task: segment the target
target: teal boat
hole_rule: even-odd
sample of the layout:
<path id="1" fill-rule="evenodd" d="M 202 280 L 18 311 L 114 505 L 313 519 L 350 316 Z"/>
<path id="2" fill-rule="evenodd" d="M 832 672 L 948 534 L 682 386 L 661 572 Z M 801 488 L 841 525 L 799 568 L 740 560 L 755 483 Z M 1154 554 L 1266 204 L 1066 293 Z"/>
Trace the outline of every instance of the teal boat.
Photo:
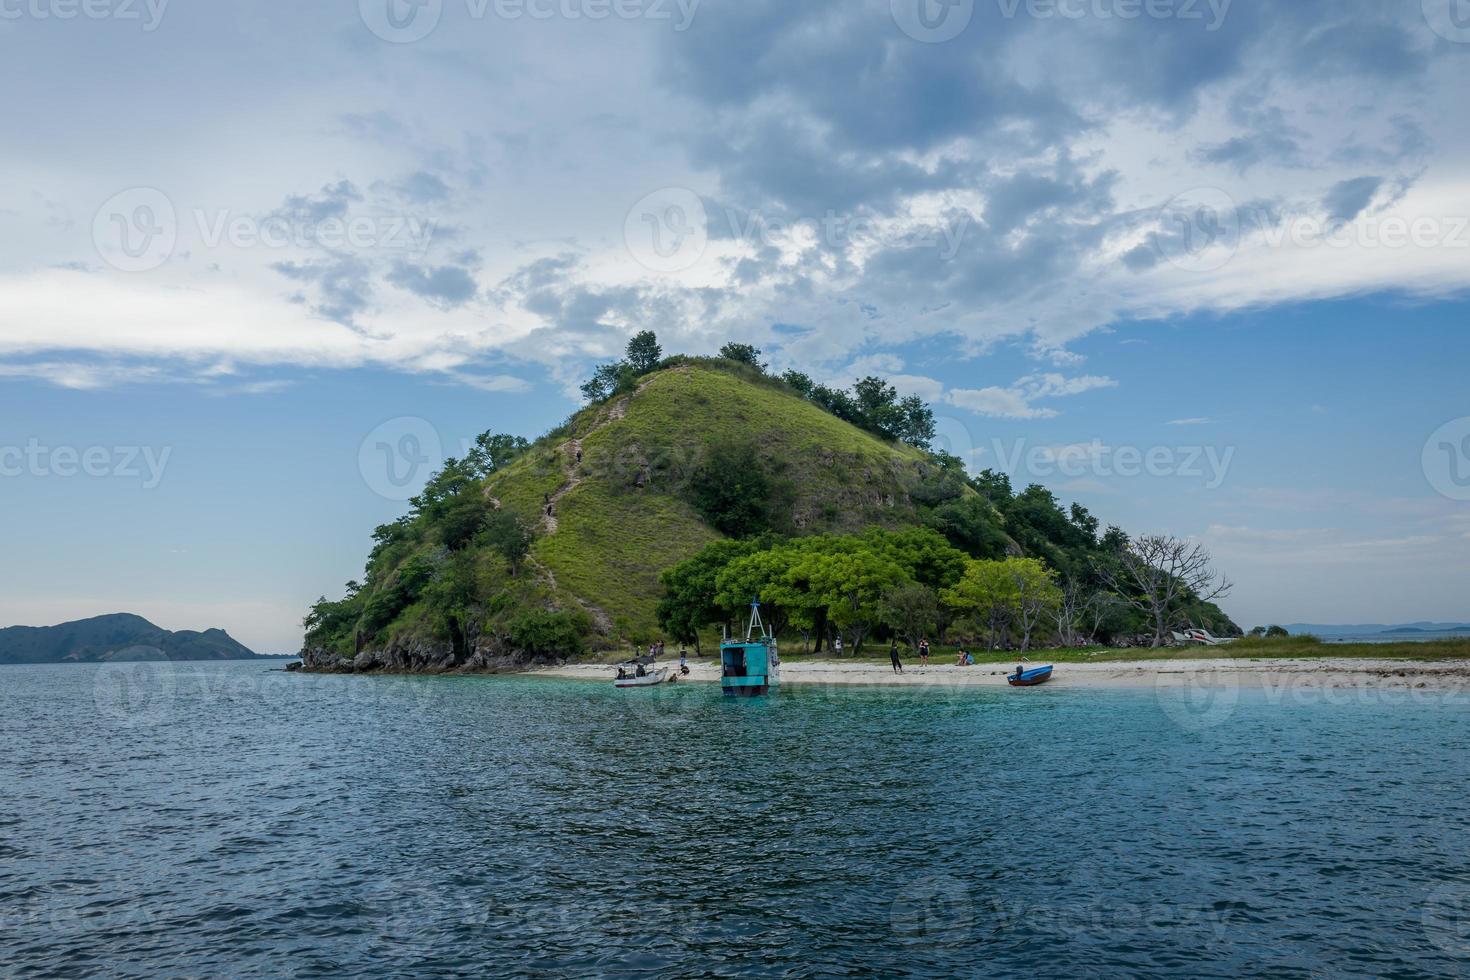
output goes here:
<path id="1" fill-rule="evenodd" d="M 780 663 L 776 640 L 768 633 L 760 615 L 760 602 L 751 603 L 751 616 L 744 641 L 726 636 L 721 645 L 722 687 L 724 695 L 734 697 L 753 697 L 766 695 L 774 691 L 778 684 Z"/>

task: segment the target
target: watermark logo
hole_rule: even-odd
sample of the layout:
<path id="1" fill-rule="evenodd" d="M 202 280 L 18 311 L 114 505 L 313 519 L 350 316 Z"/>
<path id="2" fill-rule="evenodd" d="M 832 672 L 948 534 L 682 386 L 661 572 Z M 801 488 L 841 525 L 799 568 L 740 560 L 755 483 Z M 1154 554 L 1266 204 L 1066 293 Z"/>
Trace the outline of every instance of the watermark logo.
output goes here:
<path id="1" fill-rule="evenodd" d="M 372 431 L 360 444 L 358 456 L 359 470 L 366 484 L 373 492 L 386 499 L 400 502 L 408 500 L 416 494 L 430 473 L 443 459 L 441 442 L 437 431 L 431 423 L 420 417 L 398 417 L 385 422 Z"/>
<path id="2" fill-rule="evenodd" d="M 922 43 L 943 43 L 954 39 L 967 29 L 974 15 L 975 0 L 891 0 L 891 12 L 896 25 L 909 37 Z"/>
<path id="3" fill-rule="evenodd" d="M 1448 422 L 1432 434 L 1424 446 L 1422 460 L 1423 470 L 1431 486 L 1444 497 L 1457 501 L 1470 501 L 1470 416 Z"/>
<path id="4" fill-rule="evenodd" d="M 1169 263 L 1185 271 L 1202 273 L 1220 270 L 1233 259 L 1241 244 L 1239 208 L 1229 194 L 1217 188 L 1205 187 L 1190 190 L 1174 197 L 1159 210 L 1161 229 L 1154 241 L 1161 254 Z"/>
<path id="5" fill-rule="evenodd" d="M 1179 672 L 1158 672 L 1155 678 L 1155 695 L 1166 716 L 1181 729 L 1190 732 L 1203 732 L 1224 724 L 1234 715 L 1239 701 L 1239 680 L 1233 673 L 1195 665 L 1191 665 Z"/>
<path id="6" fill-rule="evenodd" d="M 372 33 L 382 40 L 395 44 L 405 44 L 417 42 L 427 37 L 437 28 L 443 13 L 443 0 L 359 0 L 359 10 L 362 21 Z"/>
<path id="7" fill-rule="evenodd" d="M 1427 937 L 1433 945 L 1446 953 L 1458 958 L 1470 957 L 1470 882 L 1456 881 L 1445 884 L 1431 893 L 1423 908 L 1421 921 Z"/>
<path id="8" fill-rule="evenodd" d="M 151 727 L 168 720 L 177 691 L 174 672 L 163 651 L 157 648 L 138 646 L 115 653 L 112 661 L 101 666 L 94 677 L 93 702 L 102 716 L 115 726 L 125 728 Z"/>
<path id="9" fill-rule="evenodd" d="M 460 897 L 410 881 L 399 879 L 375 885 L 365 897 L 364 903 L 376 924 L 374 946 L 382 953 L 420 958 L 442 948 L 446 935 L 454 930 L 455 926 L 472 924 L 476 916 L 476 908 Z"/>
<path id="10" fill-rule="evenodd" d="M 162 266 L 173 256 L 178 237 L 177 213 L 171 200 L 160 189 L 149 187 L 138 187 L 119 192 L 102 205 L 94 217 L 93 240 L 100 257 L 111 266 L 123 272 L 145 272 Z"/>
<path id="11" fill-rule="evenodd" d="M 1422 0 L 1423 14 L 1430 28 L 1439 36 L 1452 42 L 1465 44 L 1470 43 L 1470 0 Z"/>
<path id="12" fill-rule="evenodd" d="M 894 934 L 904 940 L 941 945 L 960 943 L 967 940 L 974 928 L 975 912 L 968 889 L 956 879 L 941 874 L 922 878 L 905 887 L 894 900 L 890 912 L 890 921 Z"/>
<path id="13" fill-rule="evenodd" d="M 624 238 L 629 252 L 637 262 L 653 272 L 667 274 L 685 271 L 697 264 L 705 254 L 709 240 L 708 217 L 703 201 L 697 193 L 685 188 L 672 187 L 658 190 L 639 200 L 629 212 L 625 221 Z"/>

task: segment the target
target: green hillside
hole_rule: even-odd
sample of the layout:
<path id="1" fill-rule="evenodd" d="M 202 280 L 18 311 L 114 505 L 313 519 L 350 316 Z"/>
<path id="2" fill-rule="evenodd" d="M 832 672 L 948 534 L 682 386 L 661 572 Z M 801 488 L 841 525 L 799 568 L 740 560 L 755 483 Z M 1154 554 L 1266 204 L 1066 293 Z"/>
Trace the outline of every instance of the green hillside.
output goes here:
<path id="1" fill-rule="evenodd" d="M 535 561 L 567 595 L 581 598 L 635 635 L 654 632 L 659 573 L 720 537 L 687 501 L 687 489 L 710 446 L 748 444 L 755 458 L 790 488 L 789 511 L 781 517 L 802 533 L 912 524 L 918 519 L 908 494 L 934 467 L 920 451 L 888 443 L 839 420 L 793 394 L 708 367 L 689 364 L 652 374 L 634 392 L 598 409 L 581 413 L 563 436 L 555 438 L 490 481 L 488 491 L 519 513 L 536 515 L 546 493 L 552 496 L 553 517 L 531 551 Z M 583 463 L 574 461 L 577 448 L 583 451 Z"/>
<path id="2" fill-rule="evenodd" d="M 813 385 L 799 374 L 775 380 L 757 366 L 728 360 L 674 357 L 633 372 L 626 363 L 602 369 L 611 380 L 593 403 L 533 445 L 509 436 L 485 436 L 465 460 L 449 460 L 402 520 L 377 529 L 364 581 L 349 583 L 346 599 L 316 603 L 306 621 L 305 658 L 309 667 L 411 670 L 478 669 L 536 658 L 645 644 L 663 634 L 658 617 L 664 573 L 730 536 L 772 542 L 929 527 L 963 558 L 1040 557 L 1060 573 L 1085 568 L 1093 556 L 1123 537 L 1114 529 L 1100 538 L 1097 521 L 1075 506 L 1069 516 L 1042 487 L 1013 495 L 1003 476 L 968 479 L 958 461 L 879 434 L 912 431 L 925 443 L 922 403 L 895 405 L 891 389 L 869 378 L 849 395 Z M 1210 606 L 1200 618 L 1226 633 L 1234 626 Z"/>

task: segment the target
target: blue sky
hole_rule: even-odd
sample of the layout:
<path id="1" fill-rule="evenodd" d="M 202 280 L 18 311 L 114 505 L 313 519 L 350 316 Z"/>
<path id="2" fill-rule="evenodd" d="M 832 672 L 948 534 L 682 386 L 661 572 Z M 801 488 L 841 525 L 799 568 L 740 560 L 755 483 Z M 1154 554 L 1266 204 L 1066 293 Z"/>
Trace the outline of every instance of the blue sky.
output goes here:
<path id="1" fill-rule="evenodd" d="M 431 459 L 489 428 L 534 436 L 572 412 L 577 381 L 646 326 L 672 351 L 709 353 L 729 338 L 757 343 L 774 363 L 836 382 L 881 372 L 935 404 L 946 444 L 972 461 L 1042 482 L 1128 529 L 1199 537 L 1238 585 L 1226 608 L 1244 623 L 1463 619 L 1470 520 L 1457 476 L 1470 473 L 1465 369 L 1470 363 L 1470 138 L 1461 103 L 1470 73 L 1470 14 L 1459 1 L 1258 3 L 878 0 L 835 2 L 360 0 L 288 10 L 273 4 L 95 3 L 75 17 L 61 0 L 0 4 L 0 75 L 7 87 L 0 215 L 0 479 L 9 559 L 0 575 L 0 621 L 37 624 L 125 608 L 174 628 L 221 625 L 259 650 L 293 650 L 305 605 L 360 573 L 371 528 L 404 508 L 377 447 Z"/>

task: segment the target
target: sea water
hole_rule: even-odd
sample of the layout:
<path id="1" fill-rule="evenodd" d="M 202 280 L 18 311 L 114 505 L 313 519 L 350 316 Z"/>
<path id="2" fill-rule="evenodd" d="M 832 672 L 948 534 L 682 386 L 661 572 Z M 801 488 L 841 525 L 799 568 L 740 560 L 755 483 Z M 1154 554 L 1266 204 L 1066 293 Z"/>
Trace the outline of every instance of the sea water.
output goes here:
<path id="1" fill-rule="evenodd" d="M 1470 975 L 1470 708 L 1462 695 L 1073 689 L 1008 690 L 812 688 L 789 685 L 772 699 L 728 700 L 706 684 L 617 692 L 610 684 L 521 678 L 393 678 L 290 675 L 249 663 L 0 667 L 0 975 L 136 975 L 943 976 Z"/>

